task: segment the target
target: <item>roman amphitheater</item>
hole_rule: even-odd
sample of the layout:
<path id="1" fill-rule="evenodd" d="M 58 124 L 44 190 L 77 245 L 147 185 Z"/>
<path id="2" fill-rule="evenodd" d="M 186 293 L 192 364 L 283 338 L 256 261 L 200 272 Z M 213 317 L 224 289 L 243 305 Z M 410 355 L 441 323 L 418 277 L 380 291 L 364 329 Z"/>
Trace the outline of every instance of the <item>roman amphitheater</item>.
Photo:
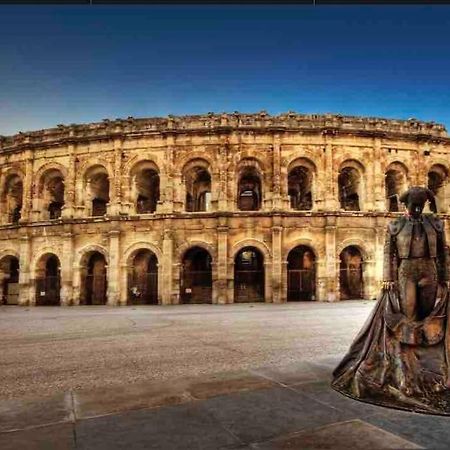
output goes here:
<path id="1" fill-rule="evenodd" d="M 65 125 L 0 138 L 0 279 L 3 304 L 37 305 L 154 304 L 312 301 L 334 301 L 357 298 L 374 299 L 382 281 L 382 255 L 387 222 L 403 211 L 397 196 L 410 185 L 427 185 L 437 196 L 438 210 L 450 235 L 449 204 L 450 139 L 443 125 L 418 121 L 288 113 L 273 117 L 263 112 L 255 114 L 213 114 L 163 118 L 106 120 L 86 125 Z"/>

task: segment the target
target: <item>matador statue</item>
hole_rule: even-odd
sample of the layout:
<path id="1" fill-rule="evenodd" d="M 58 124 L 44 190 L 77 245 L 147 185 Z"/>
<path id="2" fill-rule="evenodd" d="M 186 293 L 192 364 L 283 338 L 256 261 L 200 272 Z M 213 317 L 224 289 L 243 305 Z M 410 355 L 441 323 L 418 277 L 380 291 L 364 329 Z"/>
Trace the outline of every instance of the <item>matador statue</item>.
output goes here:
<path id="1" fill-rule="evenodd" d="M 423 214 L 424 205 L 429 200 L 431 212 L 437 212 L 433 192 L 423 187 L 412 187 L 399 198 L 406 206 L 406 213 L 388 224 L 384 249 L 384 282 L 376 304 L 369 318 L 355 339 L 345 357 L 333 372 L 332 387 L 345 395 L 364 401 L 391 407 L 427 413 L 450 415 L 450 324 L 449 318 L 450 259 L 443 222 L 433 214 Z"/>

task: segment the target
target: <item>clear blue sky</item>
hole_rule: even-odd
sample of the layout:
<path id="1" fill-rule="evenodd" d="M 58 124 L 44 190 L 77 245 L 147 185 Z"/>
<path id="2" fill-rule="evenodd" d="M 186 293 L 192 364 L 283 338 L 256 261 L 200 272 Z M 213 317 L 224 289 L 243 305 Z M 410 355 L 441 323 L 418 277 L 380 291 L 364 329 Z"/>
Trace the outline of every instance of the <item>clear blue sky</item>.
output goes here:
<path id="1" fill-rule="evenodd" d="M 255 112 L 265 109 L 272 115 L 291 110 L 304 113 L 333 113 L 394 118 L 415 118 L 443 123 L 450 129 L 450 6 L 367 7 L 285 6 L 223 6 L 161 6 L 146 6 L 0 7 L 0 135 L 54 126 L 60 123 L 85 123 L 105 118 L 158 116 L 228 111 Z"/>

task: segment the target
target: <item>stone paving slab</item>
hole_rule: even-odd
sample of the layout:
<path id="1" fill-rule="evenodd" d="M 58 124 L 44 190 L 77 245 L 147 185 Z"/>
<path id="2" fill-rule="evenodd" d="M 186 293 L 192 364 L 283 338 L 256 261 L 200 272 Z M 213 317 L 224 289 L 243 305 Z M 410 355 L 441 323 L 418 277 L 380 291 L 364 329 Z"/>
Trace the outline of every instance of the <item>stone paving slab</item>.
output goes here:
<path id="1" fill-rule="evenodd" d="M 82 450 L 157 449 L 185 450 L 233 448 L 241 444 L 240 440 L 231 433 L 224 429 L 218 421 L 196 402 L 184 405 L 171 406 L 149 410 L 130 411 L 124 414 L 113 415 L 80 421 L 76 423 L 77 448 Z"/>
<path id="2" fill-rule="evenodd" d="M 0 401 L 0 432 L 17 430 L 56 423 L 73 421 L 73 409 L 71 392 L 48 397 L 5 400 Z"/>
<path id="3" fill-rule="evenodd" d="M 249 443 L 266 440 L 275 436 L 311 427 L 315 427 L 326 424 L 344 420 L 350 417 L 346 412 L 339 411 L 294 391 L 281 387 L 271 388 L 216 397 L 202 402 L 202 406 L 223 425 L 223 427 L 239 438 L 243 443 Z"/>
<path id="4" fill-rule="evenodd" d="M 275 386 L 273 382 L 260 376 L 240 371 L 242 372 L 228 372 L 184 379 L 171 380 L 166 382 L 138 383 L 125 385 L 119 388 L 108 388 L 77 391 L 73 392 L 76 419 L 93 417 L 130 410 L 166 406 L 185 403 L 198 399 L 205 399 L 216 396 L 242 391 L 260 389 Z"/>
<path id="5" fill-rule="evenodd" d="M 302 362 L 276 369 L 264 367 L 251 371 L 228 372 L 165 382 L 127 384 L 118 389 L 112 387 L 87 391 L 77 391 L 45 398 L 4 401 L 0 403 L 0 449 L 6 449 L 128 449 L 140 448 L 187 449 L 222 449 L 341 448 L 391 448 L 450 448 L 450 418 L 397 411 L 349 399 L 331 389 L 329 382 L 333 361 L 316 363 Z"/>
<path id="6" fill-rule="evenodd" d="M 348 449 L 357 450 L 380 449 L 415 449 L 424 448 L 391 433 L 360 420 L 351 420 L 353 421 L 340 422 L 286 436 L 264 443 L 255 445 L 254 448 L 262 450 L 308 449 Z"/>
<path id="7" fill-rule="evenodd" d="M 62 423 L 53 425 L 12 432 L 8 432 L 0 433 L 0 448 L 3 450 L 76 450 L 74 427 L 72 423 Z"/>

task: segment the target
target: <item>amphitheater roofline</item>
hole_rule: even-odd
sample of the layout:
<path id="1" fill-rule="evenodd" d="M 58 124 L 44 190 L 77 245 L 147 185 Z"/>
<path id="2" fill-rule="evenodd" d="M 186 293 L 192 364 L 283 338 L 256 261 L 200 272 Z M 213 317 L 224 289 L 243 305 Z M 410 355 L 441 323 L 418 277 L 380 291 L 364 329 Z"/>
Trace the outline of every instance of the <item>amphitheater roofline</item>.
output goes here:
<path id="1" fill-rule="evenodd" d="M 388 137 L 450 143 L 450 138 L 444 125 L 433 122 L 426 122 L 415 119 L 402 120 L 373 117 L 347 116 L 336 114 L 302 114 L 290 112 L 272 116 L 264 111 L 256 113 L 230 113 L 175 116 L 145 118 L 105 119 L 101 122 L 82 124 L 59 125 L 55 127 L 36 131 L 20 132 L 11 136 L 0 136 L 0 151 L 17 150 L 24 148 L 58 145 L 66 143 L 128 136 L 133 137 L 147 134 L 228 132 L 233 131 L 276 132 L 294 131 L 306 133 L 351 134 L 370 137 Z"/>

